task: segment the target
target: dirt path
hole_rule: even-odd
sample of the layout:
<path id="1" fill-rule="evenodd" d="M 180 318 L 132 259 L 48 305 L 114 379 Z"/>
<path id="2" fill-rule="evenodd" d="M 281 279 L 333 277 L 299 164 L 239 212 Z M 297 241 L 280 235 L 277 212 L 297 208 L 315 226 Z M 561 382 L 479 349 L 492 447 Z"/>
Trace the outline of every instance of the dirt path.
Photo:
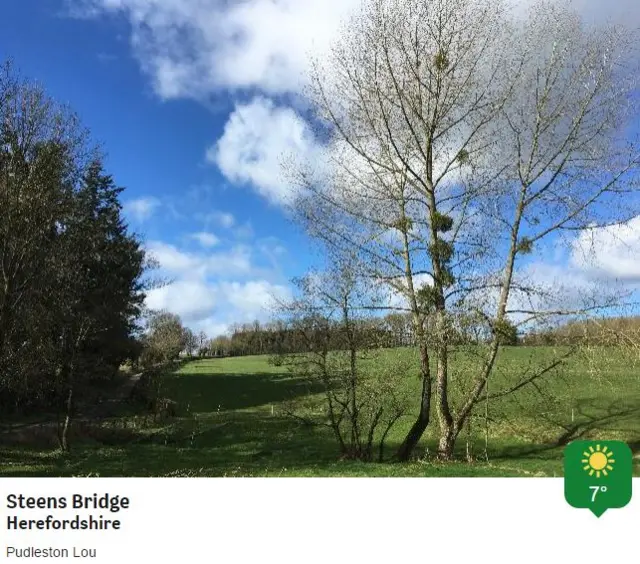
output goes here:
<path id="1" fill-rule="evenodd" d="M 134 389 L 142 377 L 143 373 L 139 373 L 131 375 L 119 386 L 113 390 L 109 397 L 80 415 L 79 419 L 87 418 L 92 419 L 100 419 L 108 417 L 112 415 L 119 405 L 127 401 L 131 396 Z"/>
<path id="2" fill-rule="evenodd" d="M 135 387 L 139 382 L 143 373 L 129 375 L 119 386 L 110 391 L 109 397 L 96 405 L 92 406 L 87 409 L 82 409 L 74 419 L 77 422 L 89 422 L 110 417 L 117 411 L 119 405 L 127 401 L 130 397 Z M 16 438 L 32 431 L 42 431 L 56 427 L 57 423 L 51 415 L 46 419 L 38 422 L 23 423 L 0 426 L 0 444 L 12 442 L 12 439 Z"/>

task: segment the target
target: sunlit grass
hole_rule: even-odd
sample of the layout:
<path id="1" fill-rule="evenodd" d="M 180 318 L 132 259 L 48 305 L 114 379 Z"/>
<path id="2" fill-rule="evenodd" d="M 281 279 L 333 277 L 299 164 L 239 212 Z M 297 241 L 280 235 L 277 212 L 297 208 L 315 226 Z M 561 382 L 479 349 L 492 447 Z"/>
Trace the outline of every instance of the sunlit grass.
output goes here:
<path id="1" fill-rule="evenodd" d="M 135 438 L 108 445 L 95 440 L 76 442 L 70 455 L 21 447 L 0 449 L 0 473 L 4 475 L 59 475 L 142 476 L 146 475 L 227 476 L 562 476 L 562 450 L 565 443 L 574 438 L 615 439 L 627 441 L 636 454 L 635 475 L 640 475 L 637 454 L 640 448 L 640 373 L 632 360 L 617 351 L 593 351 L 573 358 L 540 381 L 538 388 L 526 387 L 515 395 L 490 402 L 487 413 L 483 404 L 459 439 L 458 462 L 443 464 L 432 459 L 438 430 L 434 419 L 412 462 L 404 464 L 386 463 L 363 463 L 340 460 L 330 431 L 322 426 L 305 426 L 285 413 L 291 404 L 321 405 L 320 388 L 268 363 L 267 357 L 249 357 L 197 360 L 164 377 L 162 394 L 177 401 L 179 417 L 165 424 L 154 424 L 148 416 L 127 414 L 110 424 L 126 426 Z M 542 348 L 507 348 L 501 352 L 490 386 L 490 394 L 509 387 L 565 351 Z M 451 364 L 451 395 L 454 406 L 461 402 L 480 364 L 474 349 L 458 353 Z M 385 351 L 384 360 L 394 367 L 397 355 L 412 355 L 417 370 L 402 379 L 410 395 L 417 400 L 419 387 L 417 352 L 408 348 Z M 417 409 L 414 404 L 389 436 L 386 454 L 391 454 L 411 425 Z M 467 449 L 473 453 L 476 462 L 469 464 L 466 460 Z"/>

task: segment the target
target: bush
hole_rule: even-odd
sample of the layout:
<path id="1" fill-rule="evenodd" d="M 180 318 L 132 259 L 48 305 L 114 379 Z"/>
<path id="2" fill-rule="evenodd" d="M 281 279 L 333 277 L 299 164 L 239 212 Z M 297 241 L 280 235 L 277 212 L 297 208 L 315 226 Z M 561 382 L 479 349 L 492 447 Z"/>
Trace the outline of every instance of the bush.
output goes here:
<path id="1" fill-rule="evenodd" d="M 416 370 L 408 356 L 400 351 L 390 363 L 389 352 L 373 349 L 365 351 L 331 351 L 321 348 L 302 354 L 274 357 L 271 362 L 280 366 L 286 365 L 294 376 L 308 381 L 311 389 L 320 389 L 322 394 L 322 406 L 319 424 L 328 426 L 332 431 L 342 457 L 348 459 L 356 459 L 364 461 L 383 460 L 385 442 L 391 429 L 406 412 L 410 401 L 401 380 Z M 308 418 L 309 406 L 290 404 L 289 414 L 307 423 L 314 424 L 318 422 Z"/>

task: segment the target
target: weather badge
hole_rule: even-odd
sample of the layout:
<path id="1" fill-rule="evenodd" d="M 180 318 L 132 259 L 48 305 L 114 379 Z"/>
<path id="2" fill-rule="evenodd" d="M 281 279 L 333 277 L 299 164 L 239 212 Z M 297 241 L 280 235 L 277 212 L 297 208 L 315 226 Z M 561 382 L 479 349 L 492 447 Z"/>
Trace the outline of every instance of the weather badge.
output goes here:
<path id="1" fill-rule="evenodd" d="M 564 483 L 565 499 L 572 507 L 589 509 L 597 517 L 601 517 L 607 509 L 622 508 L 628 504 L 632 496 L 632 452 L 628 445 L 621 441 L 574 441 L 567 446 L 564 452 Z"/>

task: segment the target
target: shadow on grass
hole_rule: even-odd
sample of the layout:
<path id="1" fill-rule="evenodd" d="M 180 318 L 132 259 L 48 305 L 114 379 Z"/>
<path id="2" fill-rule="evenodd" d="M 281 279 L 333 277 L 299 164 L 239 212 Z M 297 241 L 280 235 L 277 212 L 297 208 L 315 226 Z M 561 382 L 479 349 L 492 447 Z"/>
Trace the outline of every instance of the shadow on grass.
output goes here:
<path id="1" fill-rule="evenodd" d="M 36 465 L 48 460 L 53 456 L 53 451 L 36 451 L 25 449 L 18 449 L 0 448 L 0 459 L 2 463 L 11 465 L 15 464 L 30 465 Z"/>
<path id="2" fill-rule="evenodd" d="M 591 434 L 596 431 L 601 435 L 611 434 L 613 440 L 619 433 L 628 434 L 630 426 L 634 427 L 640 419 L 640 398 L 630 398 L 613 401 L 607 401 L 596 398 L 590 398 L 577 401 L 574 416 L 574 421 L 565 421 L 547 418 L 547 421 L 562 429 L 556 440 L 541 444 L 503 445 L 493 449 L 491 454 L 500 459 L 531 459 L 546 460 L 556 457 L 558 452 L 562 451 L 571 441 L 589 439 Z M 632 441 L 627 443 L 635 456 L 640 450 L 640 441 Z"/>
<path id="3" fill-rule="evenodd" d="M 616 430 L 611 427 L 623 423 L 636 423 L 640 418 L 640 398 L 629 398 L 606 403 L 597 399 L 584 399 L 577 402 L 577 420 L 563 426 L 565 430 L 557 440 L 557 446 L 565 446 L 570 442 L 584 437 L 590 432 L 596 429 Z"/>
<path id="4" fill-rule="evenodd" d="M 188 407 L 190 412 L 201 413 L 211 413 L 219 411 L 242 410 L 270 404 L 275 404 L 318 393 L 323 389 L 321 384 L 313 384 L 305 379 L 293 377 L 287 374 L 268 373 L 226 374 L 204 374 L 183 372 L 170 374 L 166 378 L 162 393 L 177 401 L 182 411 Z"/>
<path id="5" fill-rule="evenodd" d="M 376 464 L 340 461 L 336 443 L 329 429 L 322 426 L 309 427 L 283 414 L 283 403 L 321 392 L 323 387 L 285 373 L 259 372 L 231 374 L 215 374 L 190 371 L 188 365 L 181 372 L 173 371 L 165 376 L 161 394 L 178 402 L 178 418 L 165 422 L 163 427 L 137 430 L 132 441 L 121 444 L 77 443 L 68 456 L 35 452 L 31 449 L 0 450 L 0 476 L 64 476 L 97 474 L 101 476 L 141 476 L 191 475 L 221 476 L 298 475 L 462 475 L 466 476 L 489 475 L 502 476 L 541 472 L 547 475 L 562 473 L 562 448 L 572 440 L 588 437 L 595 430 L 601 435 L 621 429 L 625 436 L 632 436 L 640 415 L 640 397 L 612 401 L 594 398 L 584 399 L 577 403 L 573 421 L 540 417 L 557 436 L 526 443 L 510 437 L 489 443 L 489 463 L 443 465 L 438 463 Z M 385 453 L 390 456 L 398 446 L 393 439 L 387 445 Z M 464 441 L 461 437 L 458 454 L 464 459 Z M 434 441 L 428 440 L 423 443 L 434 453 Z M 633 452 L 638 452 L 640 442 L 630 442 Z M 275 413 L 267 408 L 276 405 Z"/>
<path id="6" fill-rule="evenodd" d="M 173 473 L 198 473 L 204 470 L 208 476 L 239 475 L 263 475 L 271 468 L 311 468 L 334 462 L 338 459 L 336 444 L 330 434 L 319 428 L 313 429 L 307 428 L 290 419 L 276 416 L 262 416 L 251 413 L 225 413 L 202 422 L 188 418 L 177 420 L 171 428 L 116 448 L 104 445 L 78 445 L 68 456 L 42 457 L 23 451 L 11 452 L 11 458 L 3 461 L 1 474 L 5 476 L 38 476 L 47 475 L 62 476 L 96 474 L 103 476 L 162 476 Z"/>
<path id="7" fill-rule="evenodd" d="M 61 454 L 57 451 L 52 449 L 46 450 L 37 450 L 22 448 L 4 448 L 0 447 L 0 476 L 5 477 L 38 477 L 55 475 L 63 475 L 57 469 L 60 463 L 59 458 Z"/>

